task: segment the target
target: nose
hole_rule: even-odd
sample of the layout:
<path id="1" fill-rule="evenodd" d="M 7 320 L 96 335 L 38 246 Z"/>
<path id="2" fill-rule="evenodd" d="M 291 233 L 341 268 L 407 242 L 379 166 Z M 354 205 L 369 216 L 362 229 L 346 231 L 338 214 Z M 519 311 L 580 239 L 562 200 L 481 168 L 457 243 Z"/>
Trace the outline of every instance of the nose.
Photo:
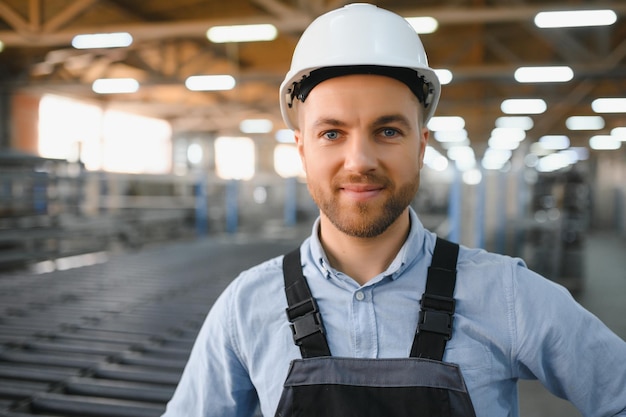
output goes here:
<path id="1" fill-rule="evenodd" d="M 378 160 L 375 145 L 366 134 L 358 134 L 350 137 L 345 150 L 344 163 L 344 169 L 349 172 L 358 173 L 363 173 L 374 170 Z"/>

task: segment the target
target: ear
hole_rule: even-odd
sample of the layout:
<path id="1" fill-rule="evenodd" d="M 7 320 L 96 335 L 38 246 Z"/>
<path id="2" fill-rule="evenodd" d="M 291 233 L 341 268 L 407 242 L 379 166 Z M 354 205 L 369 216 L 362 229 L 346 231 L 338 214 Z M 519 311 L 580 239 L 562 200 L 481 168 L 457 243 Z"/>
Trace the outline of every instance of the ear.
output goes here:
<path id="1" fill-rule="evenodd" d="M 299 153 L 303 169 L 306 173 L 305 153 L 304 148 L 304 139 L 301 130 L 297 129 L 295 130 L 294 131 L 294 136 L 298 152 Z"/>
<path id="2" fill-rule="evenodd" d="M 421 134 L 419 139 L 420 143 L 420 147 L 419 164 L 420 170 L 423 169 L 425 152 L 430 134 L 430 130 L 426 127 L 421 128 Z"/>

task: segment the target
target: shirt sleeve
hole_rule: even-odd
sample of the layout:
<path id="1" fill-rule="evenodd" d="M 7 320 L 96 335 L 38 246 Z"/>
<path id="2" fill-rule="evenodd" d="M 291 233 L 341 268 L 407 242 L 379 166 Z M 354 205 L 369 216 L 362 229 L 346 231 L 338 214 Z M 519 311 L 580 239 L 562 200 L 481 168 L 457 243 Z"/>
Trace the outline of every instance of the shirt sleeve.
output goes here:
<path id="1" fill-rule="evenodd" d="M 245 368 L 239 358 L 236 345 L 233 341 L 232 320 L 232 298 L 235 292 L 236 280 L 220 296 L 211 309 L 197 337 L 177 388 L 162 417 L 249 417 L 253 415 L 258 402 L 256 392 Z"/>
<path id="2" fill-rule="evenodd" d="M 516 332 L 514 351 L 517 375 L 521 378 L 540 380 L 546 388 L 554 394 L 571 402 L 586 417 L 626 416 L 626 343 L 608 328 L 596 317 L 577 303 L 566 289 L 530 271 L 521 265 L 516 265 L 514 273 L 514 293 L 513 297 Z"/>

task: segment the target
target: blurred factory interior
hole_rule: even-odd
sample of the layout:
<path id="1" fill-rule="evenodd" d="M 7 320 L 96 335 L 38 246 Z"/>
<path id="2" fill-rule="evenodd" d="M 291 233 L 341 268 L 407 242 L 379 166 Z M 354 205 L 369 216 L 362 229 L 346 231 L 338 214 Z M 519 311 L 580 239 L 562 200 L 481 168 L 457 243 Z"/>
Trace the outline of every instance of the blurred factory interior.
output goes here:
<path id="1" fill-rule="evenodd" d="M 293 141 L 280 116 L 277 94 L 299 35 L 315 16 L 348 2 L 325 0 L 0 0 L 0 415 L 156 416 L 173 388 L 194 335 L 217 292 L 245 266 L 290 249 L 308 234 L 317 210 L 308 193 Z M 626 337 L 625 306 L 616 297 L 626 291 L 626 144 L 626 2 L 615 0 L 382 0 L 374 3 L 405 16 L 419 31 L 430 61 L 444 85 L 427 152 L 420 191 L 413 204 L 426 227 L 463 244 L 523 258 L 531 268 L 566 287 L 622 337 Z M 532 384 L 522 386 L 522 416 L 573 416 L 577 412 Z M 164 310 L 179 315 L 177 320 L 165 320 Z"/>

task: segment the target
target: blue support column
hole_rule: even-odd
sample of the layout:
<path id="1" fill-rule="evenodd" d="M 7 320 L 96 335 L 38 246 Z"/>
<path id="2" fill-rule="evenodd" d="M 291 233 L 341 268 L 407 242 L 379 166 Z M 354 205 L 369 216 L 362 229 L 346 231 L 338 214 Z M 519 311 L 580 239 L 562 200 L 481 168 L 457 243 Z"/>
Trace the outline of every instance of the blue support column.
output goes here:
<path id="1" fill-rule="evenodd" d="M 474 243 L 477 248 L 485 248 L 485 216 L 486 194 L 486 185 L 485 170 L 481 168 L 481 180 L 477 187 L 475 218 L 475 239 Z"/>
<path id="2" fill-rule="evenodd" d="M 239 215 L 238 210 L 238 190 L 239 186 L 238 181 L 233 179 L 228 181 L 226 185 L 226 231 L 232 234 L 237 232 L 238 226 L 238 219 Z"/>
<path id="3" fill-rule="evenodd" d="M 196 234 L 199 236 L 206 236 L 208 233 L 208 206 L 207 183 L 206 175 L 200 173 L 198 176 L 198 180 L 195 185 L 195 220 Z"/>
<path id="4" fill-rule="evenodd" d="M 461 172 L 454 166 L 454 177 L 451 186 L 450 186 L 448 211 L 449 231 L 447 239 L 455 242 L 459 242 L 461 233 L 460 229 L 461 225 L 461 211 L 462 189 L 462 183 Z"/>
<path id="5" fill-rule="evenodd" d="M 285 179 L 285 191 L 284 214 L 284 222 L 286 226 L 295 226 L 297 221 L 297 177 L 290 177 Z"/>

